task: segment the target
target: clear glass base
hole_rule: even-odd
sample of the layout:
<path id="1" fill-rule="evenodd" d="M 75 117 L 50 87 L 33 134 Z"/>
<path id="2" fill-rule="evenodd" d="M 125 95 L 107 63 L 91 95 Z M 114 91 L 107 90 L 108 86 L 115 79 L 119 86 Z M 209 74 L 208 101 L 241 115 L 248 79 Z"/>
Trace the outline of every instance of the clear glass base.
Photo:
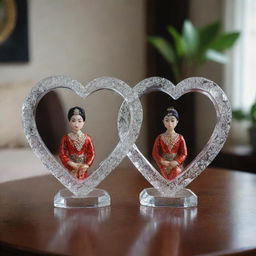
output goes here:
<path id="1" fill-rule="evenodd" d="M 110 195 L 104 190 L 102 189 L 95 189 L 93 190 L 85 196 L 76 196 L 71 192 L 67 189 L 66 188 L 61 190 L 55 195 L 54 200 L 54 205 L 55 207 L 66 208 L 93 208 L 109 206 L 111 203 Z"/>
<path id="2" fill-rule="evenodd" d="M 145 206 L 158 207 L 181 207 L 179 208 L 195 207 L 198 205 L 198 201 L 197 197 L 191 190 L 187 189 L 183 189 L 179 191 L 174 195 L 176 196 L 167 196 L 160 193 L 157 189 L 153 188 L 145 188 L 140 194 L 140 204 Z"/>

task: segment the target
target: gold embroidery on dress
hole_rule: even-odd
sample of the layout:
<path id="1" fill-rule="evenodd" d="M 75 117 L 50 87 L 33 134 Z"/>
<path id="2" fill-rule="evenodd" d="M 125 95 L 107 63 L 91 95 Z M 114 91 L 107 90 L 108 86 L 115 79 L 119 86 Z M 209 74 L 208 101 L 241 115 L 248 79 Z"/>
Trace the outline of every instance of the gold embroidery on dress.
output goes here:
<path id="1" fill-rule="evenodd" d="M 82 149 L 82 148 L 84 144 L 86 139 L 86 135 L 80 131 L 76 132 L 78 133 L 72 133 L 72 132 L 68 134 L 69 138 L 73 141 L 74 145 L 78 152 L 79 151 Z"/>
<path id="2" fill-rule="evenodd" d="M 71 160 L 76 163 L 84 163 L 85 161 L 85 156 L 83 154 L 79 155 L 75 154 L 71 154 L 70 157 Z"/>
<path id="3" fill-rule="evenodd" d="M 174 135 L 170 135 L 166 133 L 162 133 L 164 134 L 161 134 L 161 138 L 163 141 L 168 147 L 169 151 L 171 151 L 174 145 L 178 140 L 179 136 L 179 134 L 175 133 Z"/>
<path id="4" fill-rule="evenodd" d="M 163 159 L 169 161 L 173 161 L 177 155 L 176 153 L 171 153 L 173 154 L 164 154 L 162 155 Z M 173 168 L 169 167 L 164 167 L 166 171 L 167 174 L 171 174 L 170 173 Z"/>

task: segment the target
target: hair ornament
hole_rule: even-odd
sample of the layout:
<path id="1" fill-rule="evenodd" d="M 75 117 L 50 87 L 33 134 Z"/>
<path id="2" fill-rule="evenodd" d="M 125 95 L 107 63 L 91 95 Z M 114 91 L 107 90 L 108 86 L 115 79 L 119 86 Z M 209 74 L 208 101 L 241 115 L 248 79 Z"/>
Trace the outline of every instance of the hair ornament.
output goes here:
<path id="1" fill-rule="evenodd" d="M 170 111 L 175 110 L 174 107 L 169 107 L 165 110 L 168 112 L 172 112 Z"/>
<path id="2" fill-rule="evenodd" d="M 75 108 L 73 112 L 73 115 L 80 115 L 80 112 L 78 108 Z"/>
<path id="3" fill-rule="evenodd" d="M 86 118 L 85 110 L 83 108 L 76 106 L 71 108 L 70 108 L 68 112 L 68 118 L 69 122 L 71 118 L 73 115 L 80 115 L 83 119 L 84 122 Z"/>

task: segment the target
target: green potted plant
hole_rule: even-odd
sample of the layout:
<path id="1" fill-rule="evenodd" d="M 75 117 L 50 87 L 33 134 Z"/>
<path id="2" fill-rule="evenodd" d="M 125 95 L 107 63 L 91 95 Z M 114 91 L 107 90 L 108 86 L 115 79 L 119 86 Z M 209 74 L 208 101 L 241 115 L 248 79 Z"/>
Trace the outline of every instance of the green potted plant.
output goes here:
<path id="1" fill-rule="evenodd" d="M 238 121 L 244 121 L 246 120 L 250 122 L 250 126 L 248 130 L 249 134 L 249 137 L 252 148 L 255 153 L 256 151 L 256 103 L 255 101 L 247 112 L 241 109 L 237 109 L 233 110 L 233 119 L 237 120 Z"/>
<path id="2" fill-rule="evenodd" d="M 226 50 L 232 47 L 239 37 L 240 32 L 221 33 L 221 25 L 219 21 L 214 22 L 200 28 L 195 27 L 190 20 L 185 20 L 183 26 L 181 34 L 173 27 L 170 25 L 166 27 L 172 40 L 169 41 L 162 37 L 156 36 L 149 36 L 148 40 L 158 51 L 169 64 L 173 74 L 176 83 L 188 76 L 193 76 L 201 65 L 208 61 L 212 61 L 223 64 L 227 62 L 227 57 L 224 52 Z"/>

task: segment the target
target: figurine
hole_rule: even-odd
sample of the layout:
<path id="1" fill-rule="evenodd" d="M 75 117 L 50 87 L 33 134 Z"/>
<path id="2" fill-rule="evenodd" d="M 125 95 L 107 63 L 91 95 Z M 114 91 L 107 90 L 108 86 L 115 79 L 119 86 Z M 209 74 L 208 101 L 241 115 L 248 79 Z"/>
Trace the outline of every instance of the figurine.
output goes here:
<path id="1" fill-rule="evenodd" d="M 95 157 L 95 152 L 91 137 L 87 134 L 85 134 L 80 130 L 83 128 L 86 118 L 84 109 L 77 107 L 72 107 L 68 112 L 68 118 L 71 130 L 72 132 L 62 137 L 61 144 L 60 142 L 59 157 L 63 164 L 74 177 L 80 180 L 83 180 L 88 177 L 88 169 L 91 165 Z"/>
<path id="2" fill-rule="evenodd" d="M 152 155 L 157 164 L 160 169 L 160 172 L 163 177 L 169 180 L 176 178 L 182 171 L 182 165 L 186 158 L 187 152 L 186 143 L 182 135 L 175 132 L 175 128 L 178 123 L 179 119 L 179 115 L 176 109 L 172 107 L 167 109 L 163 119 L 163 123 L 167 131 L 157 136 L 154 143 Z"/>

